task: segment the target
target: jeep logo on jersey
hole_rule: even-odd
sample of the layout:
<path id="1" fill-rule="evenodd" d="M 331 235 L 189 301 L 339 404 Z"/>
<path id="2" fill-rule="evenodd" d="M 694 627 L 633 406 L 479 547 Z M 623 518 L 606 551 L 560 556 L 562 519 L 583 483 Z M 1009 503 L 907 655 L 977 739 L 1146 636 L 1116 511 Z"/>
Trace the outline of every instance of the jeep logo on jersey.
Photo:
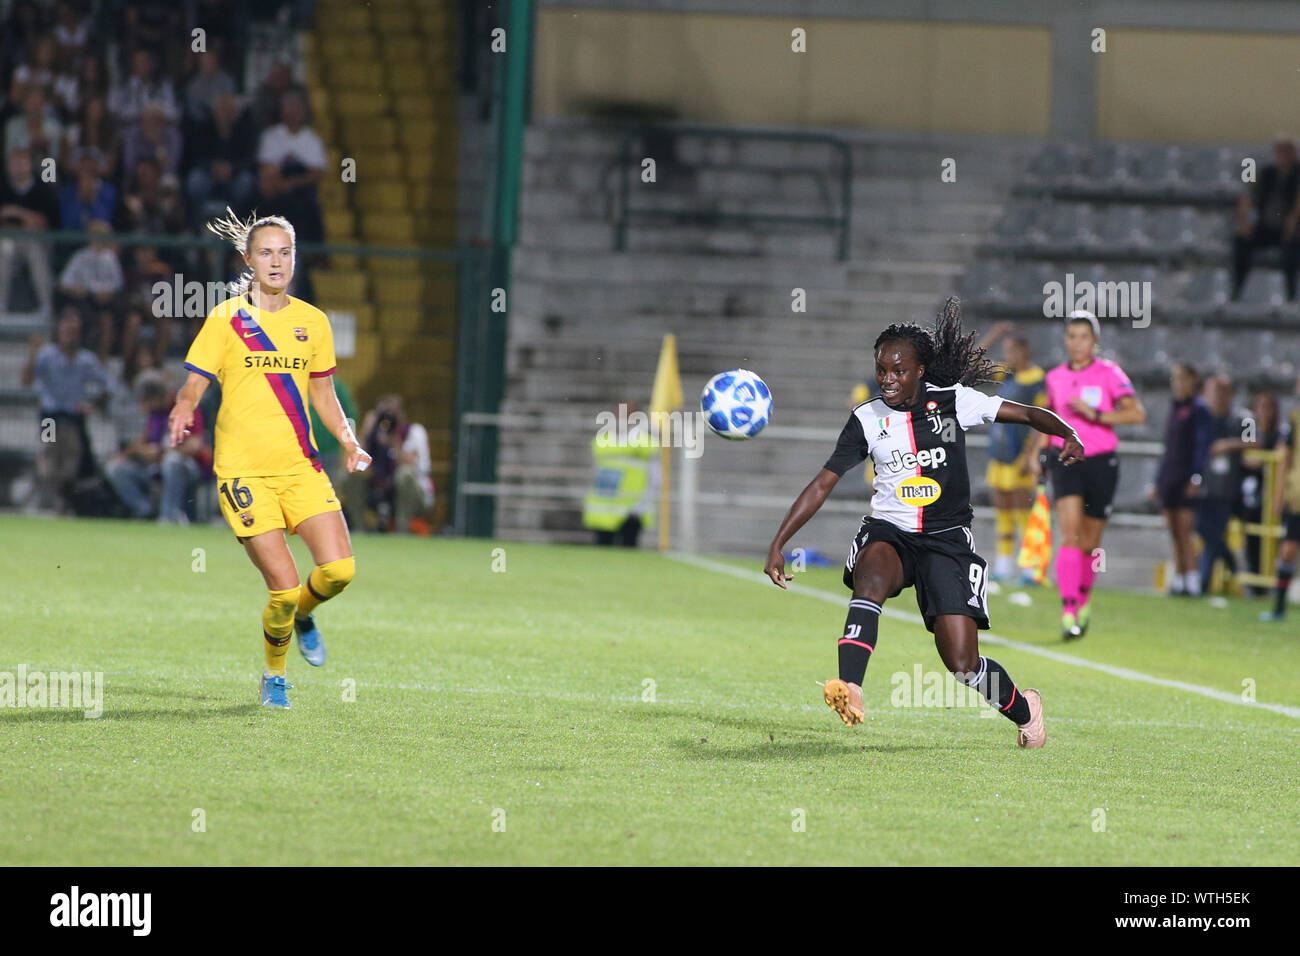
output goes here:
<path id="1" fill-rule="evenodd" d="M 932 478 L 918 475 L 907 478 L 900 482 L 895 492 L 898 499 L 904 503 L 919 508 L 930 505 L 937 501 L 942 493 L 942 489 L 938 482 Z"/>
<path id="2" fill-rule="evenodd" d="M 937 467 L 946 462 L 947 452 L 942 446 L 937 448 L 921 450 L 917 453 L 894 451 L 890 461 L 890 466 L 893 471 L 909 470 L 917 467 L 928 468 Z"/>

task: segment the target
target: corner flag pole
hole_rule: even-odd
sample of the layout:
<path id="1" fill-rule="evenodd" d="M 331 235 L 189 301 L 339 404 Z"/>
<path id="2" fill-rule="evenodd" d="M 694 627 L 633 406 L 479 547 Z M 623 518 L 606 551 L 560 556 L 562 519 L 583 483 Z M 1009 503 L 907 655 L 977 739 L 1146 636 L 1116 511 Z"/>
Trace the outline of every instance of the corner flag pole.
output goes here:
<path id="1" fill-rule="evenodd" d="M 656 433 L 660 439 L 660 456 L 661 466 L 659 508 L 659 536 L 658 547 L 660 551 L 668 551 L 670 544 L 671 433 L 671 421 L 668 417 L 669 413 L 679 409 L 684 402 L 678 364 L 675 335 L 670 333 L 664 337 L 656 370 L 650 406 L 651 417 L 656 426 Z"/>

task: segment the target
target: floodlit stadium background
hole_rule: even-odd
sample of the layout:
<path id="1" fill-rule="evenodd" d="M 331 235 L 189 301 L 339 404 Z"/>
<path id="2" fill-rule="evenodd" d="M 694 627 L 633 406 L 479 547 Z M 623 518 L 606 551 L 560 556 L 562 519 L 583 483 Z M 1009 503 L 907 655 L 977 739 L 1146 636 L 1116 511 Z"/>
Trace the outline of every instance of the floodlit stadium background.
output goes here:
<path id="1" fill-rule="evenodd" d="M 1271 388 L 1289 409 L 1300 358 L 1300 312 L 1286 300 L 1276 258 L 1261 255 L 1239 302 L 1228 302 L 1232 214 L 1247 159 L 1268 163 L 1272 135 L 1296 128 L 1300 8 L 1281 2 L 890 2 L 886 0 L 472 3 L 408 1 L 225 4 L 222 63 L 245 107 L 255 108 L 277 62 L 287 65 L 328 156 L 318 192 L 323 234 L 303 242 L 303 292 L 331 315 L 339 342 L 339 377 L 353 392 L 359 419 L 385 393 L 401 393 L 410 418 L 426 426 L 435 502 L 422 513 L 424 527 L 511 539 L 585 543 L 581 515 L 598 415 L 630 400 L 646 407 L 664 334 L 675 333 L 687 404 L 713 372 L 742 365 L 761 373 L 775 393 L 774 425 L 746 445 L 707 439 L 684 504 L 681 466 L 671 471 L 671 547 L 761 556 L 786 505 L 826 459 L 855 387 L 871 374 L 870 342 L 888 322 L 930 319 L 947 294 L 959 293 L 973 328 L 1013 319 L 1045 368 L 1063 359 L 1059 320 L 1044 315 L 1045 282 L 1150 283 L 1150 323 L 1103 318 L 1103 354 L 1119 361 L 1137 385 L 1149 422 L 1122 431 L 1122 478 L 1107 542 L 1111 586 L 1150 587 L 1169 548 L 1148 493 L 1163 432 L 1171 361 L 1230 371 L 1241 407 L 1255 388 Z M 35 509 L 36 393 L 18 382 L 30 335 L 49 331 L 34 289 L 20 277 L 0 327 L 0 495 L 10 508 Z M 130 221 L 116 238 L 125 262 L 141 246 L 154 248 L 177 281 L 232 279 L 230 259 L 205 232 L 186 178 L 204 135 L 188 118 L 176 122 L 184 144 L 175 182 L 185 213 L 164 228 Z M 117 85 L 154 22 L 191 31 L 216 4 L 88 3 L 91 42 Z M 796 542 L 840 560 L 868 489 L 855 471 Z M 110 356 L 118 406 L 91 418 L 95 456 L 105 460 L 129 435 L 132 399 L 120 355 Z M 24 35 L 24 3 L 4 3 L 8 78 L 55 19 Z M 40 234 L 4 234 L 43 245 L 57 266 L 87 240 L 76 223 Z M 979 545 L 993 547 L 982 450 L 971 453 Z M 182 101 L 199 55 L 156 47 Z M 177 371 L 191 327 L 175 318 L 164 369 Z M 60 184 L 75 180 L 72 141 L 59 148 Z M 130 194 L 133 172 L 119 165 L 109 180 Z M 656 181 L 643 182 L 644 159 L 655 159 Z"/>

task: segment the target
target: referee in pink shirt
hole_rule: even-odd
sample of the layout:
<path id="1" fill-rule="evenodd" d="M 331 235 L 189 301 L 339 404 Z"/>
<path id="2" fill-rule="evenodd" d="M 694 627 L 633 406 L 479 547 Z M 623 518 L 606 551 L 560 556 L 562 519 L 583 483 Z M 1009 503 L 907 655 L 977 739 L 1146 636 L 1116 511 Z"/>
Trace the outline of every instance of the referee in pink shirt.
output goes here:
<path id="1" fill-rule="evenodd" d="M 1061 467 L 1054 456 L 1047 456 L 1054 495 L 1059 542 L 1056 561 L 1056 579 L 1062 602 L 1062 637 L 1067 640 L 1082 637 L 1090 624 L 1091 590 L 1095 575 L 1094 556 L 1112 507 L 1119 471 L 1115 426 L 1143 424 L 1147 416 L 1128 377 L 1116 363 L 1096 356 L 1101 331 L 1096 316 L 1085 310 L 1076 310 L 1066 319 L 1065 344 L 1067 361 L 1046 373 L 1047 407 L 1077 431 L 1086 453 L 1083 461 L 1069 468 Z M 1044 439 L 1035 434 L 1039 444 L 1029 458 L 1036 478 L 1041 480 L 1043 466 L 1038 453 Z M 1050 438 L 1051 447 L 1060 449 L 1060 439 Z"/>

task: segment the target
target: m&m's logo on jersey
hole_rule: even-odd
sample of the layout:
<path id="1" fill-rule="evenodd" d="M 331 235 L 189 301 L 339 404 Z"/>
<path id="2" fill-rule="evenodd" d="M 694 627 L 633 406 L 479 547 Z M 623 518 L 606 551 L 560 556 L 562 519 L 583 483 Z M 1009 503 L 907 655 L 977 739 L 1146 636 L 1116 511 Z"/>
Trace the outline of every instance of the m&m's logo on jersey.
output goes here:
<path id="1" fill-rule="evenodd" d="M 293 330 L 296 340 L 300 342 L 306 342 L 308 339 L 307 330 L 304 328 L 298 327 Z"/>
<path id="2" fill-rule="evenodd" d="M 920 475 L 907 478 L 900 482 L 896 490 L 896 496 L 901 502 L 918 508 L 930 505 L 937 501 L 943 492 L 939 483 L 932 478 Z"/>

